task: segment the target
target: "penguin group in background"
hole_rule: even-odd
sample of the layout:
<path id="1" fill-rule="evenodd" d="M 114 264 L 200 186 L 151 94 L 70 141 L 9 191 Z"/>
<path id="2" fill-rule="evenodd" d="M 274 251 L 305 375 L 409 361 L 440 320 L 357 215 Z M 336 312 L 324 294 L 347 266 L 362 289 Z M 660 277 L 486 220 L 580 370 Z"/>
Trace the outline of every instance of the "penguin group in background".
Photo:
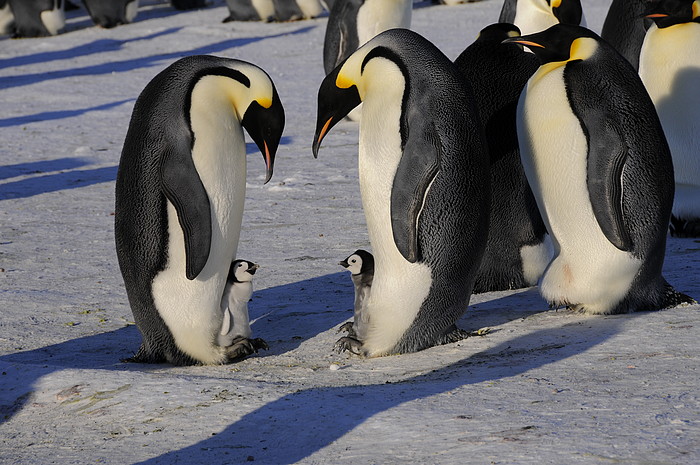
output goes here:
<path id="1" fill-rule="evenodd" d="M 351 55 L 355 50 L 381 32 L 393 28 L 409 28 L 412 14 L 412 0 L 345 0 L 335 2 L 329 13 L 325 34 L 323 54 L 324 69 L 327 75 L 341 62 Z"/>
<path id="2" fill-rule="evenodd" d="M 643 15 L 645 8 L 646 0 L 613 0 L 605 19 L 601 33 L 601 37 L 611 45 L 631 63 L 636 71 L 639 67 L 639 57 L 642 44 L 651 21 L 645 19 Z"/>
<path id="3" fill-rule="evenodd" d="M 452 6 L 460 4 L 467 3 L 472 1 L 474 0 L 432 0 L 433 5 L 434 4 L 441 4 L 449 6 Z"/>
<path id="4" fill-rule="evenodd" d="M 666 308 L 694 301 L 689 297 L 676 291 L 662 276 L 667 227 L 674 195 L 672 161 L 663 131 L 652 102 L 634 69 L 618 52 L 587 28 L 560 24 L 538 33 L 505 40 L 530 48 L 542 64 L 523 90 L 518 106 L 517 125 L 521 156 L 527 177 L 555 246 L 555 255 L 540 281 L 540 293 L 553 306 L 563 305 L 591 314 L 607 314 Z"/>
<path id="5" fill-rule="evenodd" d="M 85 6 L 94 23 L 99 26 L 106 28 L 110 28 L 129 23 L 137 16 L 139 0 L 83 0 Z"/>
<path id="6" fill-rule="evenodd" d="M 346 331 L 349 335 L 340 339 L 336 344 L 337 349 L 341 351 L 347 349 L 357 354 L 361 343 L 364 339 L 366 335 L 369 322 L 369 316 L 366 310 L 367 303 L 369 299 L 374 276 L 374 257 L 370 252 L 360 249 L 339 263 L 342 266 L 351 273 L 351 277 L 354 287 L 354 317 L 353 322 L 346 322 L 339 328 L 338 332 Z"/>
<path id="7" fill-rule="evenodd" d="M 515 24 L 523 35 L 541 31 L 559 23 L 586 26 L 585 16 L 581 4 L 581 0 L 505 0 L 499 18 L 499 22 Z"/>
<path id="8" fill-rule="evenodd" d="M 551 245 L 546 241 L 547 231 L 522 167 L 516 131 L 516 112 L 519 96 L 527 81 L 539 67 L 539 60 L 532 53 L 524 53 L 516 47 L 501 43 L 507 38 L 521 36 L 518 27 L 508 23 L 496 23 L 488 26 L 480 31 L 478 38 L 460 54 L 455 63 L 471 85 L 486 135 L 491 165 L 491 209 L 488 238 L 483 260 L 474 285 L 474 293 L 522 288 L 535 285 L 551 258 Z"/>
<path id="9" fill-rule="evenodd" d="M 130 361 L 146 363 L 169 362 L 176 365 L 227 363 L 249 353 L 251 346 L 238 343 L 224 348 L 216 343 L 224 320 L 221 306 L 230 266 L 236 255 L 245 196 L 246 162 L 245 128 L 264 156 L 267 169 L 266 183 L 272 175 L 274 160 L 284 126 L 284 112 L 273 82 L 263 70 L 247 62 L 210 56 L 190 56 L 175 62 L 156 76 L 145 88 L 136 102 L 120 159 L 116 183 L 115 228 L 116 250 L 129 301 L 142 341 L 139 351 Z"/>
<path id="10" fill-rule="evenodd" d="M 7 0 L 0 11 L 0 25 L 4 25 L 4 30 L 14 38 L 30 38 L 57 35 L 65 25 L 64 0 Z"/>
<path id="11" fill-rule="evenodd" d="M 451 61 L 431 43 L 416 33 L 406 29 L 391 29 L 376 36 L 327 75 L 319 88 L 317 122 L 312 151 L 316 157 L 323 137 L 362 101 L 363 111 L 359 135 L 359 177 L 362 202 L 375 261 L 375 273 L 366 310 L 369 321 L 366 336 L 356 351 L 367 357 L 412 352 L 463 338 L 468 334 L 454 324 L 466 310 L 487 239 L 489 212 L 489 165 L 486 143 L 470 86 Z"/>
<path id="12" fill-rule="evenodd" d="M 700 81 L 700 2 L 692 0 L 661 0 L 650 4 L 645 13 L 654 23 L 647 32 L 641 50 L 639 72 L 659 115 L 671 151 L 675 175 L 675 196 L 671 219 L 671 235 L 679 237 L 700 237 L 700 91 L 697 86 Z"/>
<path id="13" fill-rule="evenodd" d="M 260 265 L 244 260 L 234 260 L 230 266 L 220 306 L 223 316 L 223 322 L 217 340 L 218 345 L 222 347 L 236 347 L 233 351 L 238 350 L 242 357 L 261 349 L 267 349 L 268 347 L 265 341 L 259 338 L 251 339 L 252 331 L 249 318 L 248 305 L 252 295 L 252 279 Z"/>
<path id="14" fill-rule="evenodd" d="M 324 10 L 319 0 L 226 0 L 230 15 L 222 22 L 239 21 L 263 21 L 268 22 L 277 21 L 282 22 L 313 18 L 317 16 Z"/>

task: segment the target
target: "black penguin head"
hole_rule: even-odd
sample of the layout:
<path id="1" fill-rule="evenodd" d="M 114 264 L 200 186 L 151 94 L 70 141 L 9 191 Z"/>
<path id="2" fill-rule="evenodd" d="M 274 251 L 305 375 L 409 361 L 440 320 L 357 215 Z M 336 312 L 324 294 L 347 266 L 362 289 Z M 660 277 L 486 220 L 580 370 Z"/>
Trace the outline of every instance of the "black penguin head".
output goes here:
<path id="1" fill-rule="evenodd" d="M 272 98 L 269 100 L 253 100 L 245 112 L 241 124 L 247 131 L 263 155 L 266 166 L 266 175 L 265 184 L 269 181 L 273 174 L 275 155 L 279 145 L 284 127 L 285 121 L 285 116 L 283 108 L 277 92 L 273 85 L 272 90 Z"/>
<path id="2" fill-rule="evenodd" d="M 480 31 L 474 43 L 501 43 L 507 39 L 521 36 L 521 31 L 516 25 L 509 23 L 495 23 L 487 26 Z M 520 46 L 521 50 L 522 46 Z"/>
<path id="3" fill-rule="evenodd" d="M 339 264 L 355 275 L 363 274 L 368 272 L 373 273 L 374 271 L 374 258 L 371 253 L 361 249 L 360 249 L 339 263 Z"/>
<path id="4" fill-rule="evenodd" d="M 580 0 L 548 0 L 554 16 L 558 19 L 561 24 L 580 25 L 583 16 L 583 12 Z"/>
<path id="5" fill-rule="evenodd" d="M 341 70 L 347 60 L 344 60 L 323 80 L 319 89 L 316 131 L 312 147 L 314 157 L 318 157 L 318 151 L 321 143 L 328 131 L 346 116 L 351 111 L 361 103 L 361 100 L 357 85 L 341 77 Z"/>
<path id="6" fill-rule="evenodd" d="M 658 0 L 648 3 L 643 16 L 652 20 L 656 24 L 658 28 L 664 28 L 680 24 L 692 22 L 700 22 L 700 0 Z"/>
<path id="7" fill-rule="evenodd" d="M 252 262 L 245 260 L 235 260 L 231 264 L 227 278 L 228 283 L 239 283 L 252 281 L 254 274 L 259 267 L 260 266 Z"/>
<path id="8" fill-rule="evenodd" d="M 523 36 L 506 39 L 502 43 L 519 44 L 531 50 L 543 65 L 547 63 L 558 62 L 566 62 L 586 59 L 594 53 L 600 40 L 596 34 L 584 27 L 564 24 L 557 24 L 543 31 Z"/>

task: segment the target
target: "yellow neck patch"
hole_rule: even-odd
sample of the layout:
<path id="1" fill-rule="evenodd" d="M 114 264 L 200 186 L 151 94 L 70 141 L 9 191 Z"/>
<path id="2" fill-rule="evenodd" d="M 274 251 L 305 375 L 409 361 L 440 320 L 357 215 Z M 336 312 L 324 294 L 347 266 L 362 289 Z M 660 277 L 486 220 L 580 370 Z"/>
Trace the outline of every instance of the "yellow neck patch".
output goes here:
<path id="1" fill-rule="evenodd" d="M 260 99 L 256 99 L 257 103 L 261 106 L 266 109 L 270 108 L 272 104 L 272 100 L 269 98 L 258 98 Z"/>
<path id="2" fill-rule="evenodd" d="M 693 20 L 697 19 L 700 15 L 700 0 L 695 0 L 692 5 L 692 18 Z"/>
<path id="3" fill-rule="evenodd" d="M 556 8 L 560 7 L 562 0 L 551 0 L 551 2 L 550 4 L 552 8 Z"/>
<path id="4" fill-rule="evenodd" d="M 339 88 L 345 89 L 349 88 L 354 85 L 354 81 L 347 77 L 346 77 L 342 72 L 338 74 L 336 81 L 336 86 Z"/>

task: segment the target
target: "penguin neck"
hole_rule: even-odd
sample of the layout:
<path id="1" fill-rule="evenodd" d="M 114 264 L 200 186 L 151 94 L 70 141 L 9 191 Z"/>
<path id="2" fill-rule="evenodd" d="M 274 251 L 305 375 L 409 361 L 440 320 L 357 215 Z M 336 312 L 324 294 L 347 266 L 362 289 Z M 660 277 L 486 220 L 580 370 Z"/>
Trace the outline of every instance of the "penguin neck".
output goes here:
<path id="1" fill-rule="evenodd" d="M 242 304 L 247 304 L 251 297 L 253 291 L 252 286 L 252 282 L 236 282 L 231 285 L 229 300 L 230 305 L 234 305 L 238 306 Z"/>
<path id="2" fill-rule="evenodd" d="M 412 10 L 412 0 L 366 0 L 359 10 L 357 16 L 357 30 L 359 47 L 363 45 L 379 33 L 388 29 L 400 27 L 405 28 L 410 27 Z"/>

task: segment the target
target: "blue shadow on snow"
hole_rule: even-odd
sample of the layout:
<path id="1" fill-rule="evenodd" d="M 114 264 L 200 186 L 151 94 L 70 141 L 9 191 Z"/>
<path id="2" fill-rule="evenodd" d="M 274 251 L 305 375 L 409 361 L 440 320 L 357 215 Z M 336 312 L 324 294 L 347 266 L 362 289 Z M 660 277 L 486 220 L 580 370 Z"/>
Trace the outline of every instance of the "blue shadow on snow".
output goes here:
<path id="1" fill-rule="evenodd" d="M 110 109 L 135 100 L 136 99 L 126 99 L 121 101 L 112 102 L 92 107 L 74 110 L 49 111 L 30 115 L 15 117 L 0 119 L 0 127 L 19 126 L 36 122 L 49 121 L 56 120 L 78 116 L 93 111 L 102 111 Z"/>
<path id="2" fill-rule="evenodd" d="M 84 170 L 76 170 L 63 172 L 41 176 L 0 184 L 0 200 L 24 198 L 46 193 L 59 191 L 69 189 L 79 188 L 101 183 L 115 181 L 117 172 L 117 165 L 113 166 Z"/>

